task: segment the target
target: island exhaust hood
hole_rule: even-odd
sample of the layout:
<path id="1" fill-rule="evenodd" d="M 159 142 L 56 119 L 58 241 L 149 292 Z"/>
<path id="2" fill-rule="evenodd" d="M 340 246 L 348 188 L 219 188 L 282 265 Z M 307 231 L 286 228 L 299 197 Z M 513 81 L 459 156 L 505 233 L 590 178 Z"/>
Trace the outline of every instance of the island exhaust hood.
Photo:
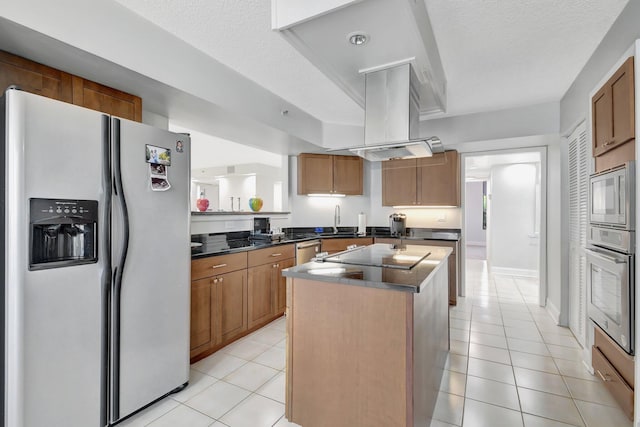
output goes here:
<path id="1" fill-rule="evenodd" d="M 419 138 L 419 95 L 418 88 L 419 82 L 410 64 L 406 63 L 398 66 L 365 73 L 365 145 L 349 148 L 351 152 L 370 161 L 379 161 L 423 157 L 431 157 L 432 153 L 443 152 L 444 148 L 439 138 L 434 136 L 426 138 Z"/>

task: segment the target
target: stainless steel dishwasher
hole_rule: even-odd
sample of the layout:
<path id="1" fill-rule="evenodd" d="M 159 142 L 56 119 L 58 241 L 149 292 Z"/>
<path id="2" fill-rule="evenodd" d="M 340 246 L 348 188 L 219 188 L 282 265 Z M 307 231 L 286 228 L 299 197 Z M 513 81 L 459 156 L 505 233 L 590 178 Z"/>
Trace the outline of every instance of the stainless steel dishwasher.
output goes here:
<path id="1" fill-rule="evenodd" d="M 321 244 L 321 240 L 313 240 L 301 242 L 296 244 L 296 265 L 300 265 L 308 262 L 320 252 Z"/>

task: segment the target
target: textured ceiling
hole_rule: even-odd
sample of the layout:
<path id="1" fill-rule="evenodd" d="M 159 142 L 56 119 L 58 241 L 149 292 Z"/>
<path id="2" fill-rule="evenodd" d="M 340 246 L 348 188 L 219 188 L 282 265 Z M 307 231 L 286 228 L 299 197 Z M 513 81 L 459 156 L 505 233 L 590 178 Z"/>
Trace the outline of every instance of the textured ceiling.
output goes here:
<path id="1" fill-rule="evenodd" d="M 448 86 L 448 114 L 463 114 L 560 100 L 626 4 L 626 0 L 425 0 L 443 64 Z"/>
<path id="2" fill-rule="evenodd" d="M 623 8 L 628 0 L 425 0 L 445 72 L 448 88 L 447 115 L 496 110 L 560 100 Z M 325 122 L 355 124 L 362 125 L 364 116 L 362 109 L 282 38 L 277 32 L 271 30 L 271 1 L 265 0 L 115 0 L 124 6 L 170 32 L 279 96 Z"/>

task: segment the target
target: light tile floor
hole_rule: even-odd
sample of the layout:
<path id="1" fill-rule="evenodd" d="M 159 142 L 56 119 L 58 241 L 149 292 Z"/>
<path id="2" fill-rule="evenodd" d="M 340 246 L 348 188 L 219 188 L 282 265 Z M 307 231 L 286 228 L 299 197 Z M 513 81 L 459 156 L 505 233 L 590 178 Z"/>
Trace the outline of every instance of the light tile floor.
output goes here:
<path id="1" fill-rule="evenodd" d="M 451 350 L 436 406 L 432 427 L 469 426 L 542 427 L 579 426 L 594 427 L 629 427 L 633 425 L 620 410 L 600 381 L 586 370 L 581 361 L 581 348 L 568 329 L 556 326 L 545 310 L 538 305 L 538 284 L 536 280 L 513 276 L 488 274 L 486 261 L 478 259 L 467 259 L 467 281 L 468 297 L 458 299 L 458 305 L 450 310 Z"/>
<path id="2" fill-rule="evenodd" d="M 467 260 L 467 276 L 469 296 L 459 299 L 458 305 L 450 310 L 451 350 L 441 384 L 432 427 L 472 426 L 487 427 L 551 427 L 574 426 L 597 427 L 605 426 L 628 427 L 631 423 L 618 408 L 600 382 L 586 371 L 580 361 L 580 347 L 569 330 L 556 326 L 544 309 L 537 305 L 537 282 L 530 279 L 508 276 L 489 277 L 484 260 Z M 285 318 L 281 318 L 191 366 L 190 385 L 181 392 L 167 398 L 120 424 L 124 427 L 158 426 L 177 427 L 278 427 L 297 426 L 284 419 Z"/>
<path id="3" fill-rule="evenodd" d="M 120 424 L 124 427 L 160 426 L 173 427 L 285 427 L 298 426 L 284 419 L 285 359 L 285 321 L 283 317 L 196 363 L 191 366 L 190 384 L 186 389 L 159 402 Z"/>

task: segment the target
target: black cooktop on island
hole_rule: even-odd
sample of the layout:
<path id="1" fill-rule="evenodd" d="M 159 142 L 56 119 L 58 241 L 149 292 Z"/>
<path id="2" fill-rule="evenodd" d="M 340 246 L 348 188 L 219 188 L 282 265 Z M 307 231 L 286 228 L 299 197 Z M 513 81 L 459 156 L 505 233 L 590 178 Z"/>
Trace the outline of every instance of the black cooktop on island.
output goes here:
<path id="1" fill-rule="evenodd" d="M 379 267 L 410 270 L 431 254 L 430 250 L 422 246 L 413 245 L 409 245 L 398 248 L 392 245 L 386 244 L 374 244 L 368 246 L 358 247 L 354 249 L 328 256 L 321 259 L 318 261 L 355 265 Z"/>

